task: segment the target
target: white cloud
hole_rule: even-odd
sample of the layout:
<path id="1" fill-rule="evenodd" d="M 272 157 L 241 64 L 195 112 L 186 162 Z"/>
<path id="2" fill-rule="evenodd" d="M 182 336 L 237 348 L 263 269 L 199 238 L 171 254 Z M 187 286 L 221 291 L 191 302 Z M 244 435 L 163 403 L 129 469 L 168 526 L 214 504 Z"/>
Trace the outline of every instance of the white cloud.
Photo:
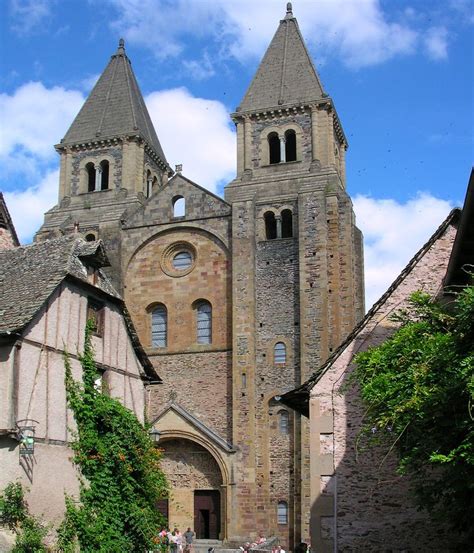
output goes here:
<path id="1" fill-rule="evenodd" d="M 0 94 L 0 119 L 2 123 L 2 132 L 0 136 L 0 159 L 17 151 L 26 151 L 30 154 L 42 159 L 53 158 L 55 154 L 53 147 L 64 135 L 85 99 L 80 92 L 59 87 L 47 88 L 40 82 L 30 82 L 17 89 L 12 95 Z"/>
<path id="2" fill-rule="evenodd" d="M 51 9 L 54 2 L 51 0 L 11 0 L 10 5 L 10 15 L 12 19 L 12 29 L 19 35 L 24 36 L 41 29 L 44 25 L 51 15 Z"/>
<path id="3" fill-rule="evenodd" d="M 30 242 L 34 234 L 43 222 L 44 213 L 57 203 L 59 176 L 59 170 L 56 169 L 47 173 L 38 184 L 30 187 L 25 190 L 21 190 L 5 193 L 5 199 L 19 238 L 21 243 Z"/>
<path id="4" fill-rule="evenodd" d="M 437 61 L 447 59 L 448 55 L 448 30 L 444 27 L 433 27 L 428 30 L 424 38 L 424 42 L 427 53 L 430 58 Z"/>
<path id="5" fill-rule="evenodd" d="M 215 74 L 215 70 L 210 58 L 207 52 L 205 52 L 201 59 L 193 60 L 184 60 L 183 65 L 188 75 L 197 80 L 203 80 L 212 76 Z"/>
<path id="6" fill-rule="evenodd" d="M 353 200 L 358 225 L 364 235 L 365 264 L 366 305 L 368 309 L 388 288 L 408 262 L 433 233 L 445 218 L 453 206 L 447 201 L 434 197 L 427 193 L 419 193 L 416 197 L 404 203 L 400 203 L 392 199 L 376 199 L 361 195 L 356 196 Z"/>
<path id="7" fill-rule="evenodd" d="M 146 98 L 147 105 L 165 154 L 170 164 L 183 164 L 183 174 L 200 185 L 214 192 L 219 182 L 223 180 L 230 180 L 235 173 L 236 164 L 235 157 L 235 134 L 231 129 L 227 110 L 223 104 L 217 101 L 193 97 L 184 87 L 150 93 Z"/>
<path id="8" fill-rule="evenodd" d="M 116 8 L 117 16 L 111 25 L 123 33 L 128 40 L 152 49 L 157 57 L 162 58 L 185 55 L 186 43 L 190 36 L 201 37 L 211 40 L 223 56 L 232 56 L 243 62 L 250 58 L 259 58 L 270 41 L 278 22 L 284 15 L 284 4 L 270 0 L 215 0 L 211 2 L 196 2 L 192 0 L 177 0 L 172 3 L 161 0 L 107 0 Z M 311 0 L 300 0 L 294 9 L 304 35 L 309 43 L 317 46 L 321 51 L 336 54 L 348 65 L 358 67 L 380 63 L 396 55 L 413 53 L 420 34 L 404 21 L 389 21 L 378 0 L 323 0 L 316 4 Z"/>

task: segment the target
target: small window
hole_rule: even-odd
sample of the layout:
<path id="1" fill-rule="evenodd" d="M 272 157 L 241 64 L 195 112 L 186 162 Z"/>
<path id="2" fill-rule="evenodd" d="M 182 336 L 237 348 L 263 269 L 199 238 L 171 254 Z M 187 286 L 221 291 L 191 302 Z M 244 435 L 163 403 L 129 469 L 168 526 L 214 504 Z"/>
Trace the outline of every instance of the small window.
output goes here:
<path id="1" fill-rule="evenodd" d="M 283 501 L 279 501 L 281 502 L 278 502 L 277 515 L 277 520 L 279 525 L 288 524 L 288 506 L 287 502 Z"/>
<path id="2" fill-rule="evenodd" d="M 95 234 L 91 233 L 89 233 L 85 236 L 85 240 L 88 242 L 91 242 L 96 241 L 96 237 Z"/>
<path id="3" fill-rule="evenodd" d="M 104 304 L 93 299 L 89 299 L 87 307 L 87 320 L 91 321 L 92 327 L 92 331 L 94 335 L 101 337 L 103 336 L 104 318 Z"/>
<path id="4" fill-rule="evenodd" d="M 159 305 L 153 309 L 152 314 L 152 347 L 167 347 L 167 308 L 163 305 Z"/>
<path id="5" fill-rule="evenodd" d="M 85 167 L 87 175 L 88 188 L 88 192 L 92 192 L 95 191 L 95 185 L 96 173 L 94 165 L 92 162 L 88 162 Z"/>
<path id="6" fill-rule="evenodd" d="M 173 209 L 173 217 L 180 217 L 185 216 L 185 198 L 181 196 L 175 196 L 172 201 Z"/>
<path id="7" fill-rule="evenodd" d="M 100 189 L 105 190 L 109 188 L 109 163 L 107 160 L 103 160 L 100 164 L 101 170 L 101 185 Z"/>
<path id="8" fill-rule="evenodd" d="M 209 302 L 205 301 L 201 301 L 196 304 L 197 320 L 197 343 L 202 344 L 210 344 L 212 341 L 212 308 Z"/>
<path id="9" fill-rule="evenodd" d="M 279 430 L 281 434 L 285 434 L 285 435 L 289 434 L 289 414 L 287 411 L 283 410 L 279 412 Z"/>
<path id="10" fill-rule="evenodd" d="M 265 228 L 265 235 L 267 240 L 274 239 L 277 237 L 277 232 L 276 221 L 274 213 L 269 211 L 264 214 Z"/>
<path id="11" fill-rule="evenodd" d="M 285 132 L 285 156 L 286 162 L 296 161 L 297 157 L 296 156 L 296 134 L 294 130 L 290 129 Z"/>
<path id="12" fill-rule="evenodd" d="M 286 347 L 284 343 L 282 342 L 277 342 L 274 347 L 274 363 L 277 364 L 285 364 L 286 362 Z"/>
<path id="13" fill-rule="evenodd" d="M 269 153 L 269 163 L 271 164 L 280 163 L 281 160 L 280 141 L 278 134 L 275 132 L 273 132 L 268 135 Z"/>
<path id="14" fill-rule="evenodd" d="M 282 232 L 282 238 L 288 238 L 293 236 L 293 230 L 292 213 L 290 209 L 286 209 L 281 212 Z"/>
<path id="15" fill-rule="evenodd" d="M 187 251 L 177 253 L 173 258 L 172 263 L 174 269 L 179 270 L 185 270 L 191 267 L 193 259 L 191 253 Z"/>

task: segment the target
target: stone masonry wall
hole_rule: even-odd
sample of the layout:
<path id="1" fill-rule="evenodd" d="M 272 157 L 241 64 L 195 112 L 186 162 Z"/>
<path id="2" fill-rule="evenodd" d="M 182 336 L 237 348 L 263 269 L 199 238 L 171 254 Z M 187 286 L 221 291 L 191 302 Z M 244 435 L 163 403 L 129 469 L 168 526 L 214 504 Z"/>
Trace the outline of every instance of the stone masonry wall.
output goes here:
<path id="1" fill-rule="evenodd" d="M 351 373 L 353 356 L 358 352 L 380 343 L 390 335 L 396 327 L 389 316 L 405 306 L 409 294 L 416 290 L 424 290 L 434 296 L 440 291 L 455 233 L 454 227 L 450 226 L 417 263 L 410 272 L 367 322 L 364 327 L 346 347 L 311 391 L 311 487 L 312 497 L 311 540 L 317 551 L 322 553 L 332 551 L 336 538 L 338 551 L 345 552 L 416 551 L 421 553 L 450 551 L 448 537 L 443 528 L 430 522 L 425 513 L 418 511 L 410 500 L 409 480 L 396 474 L 396 460 L 393 454 L 382 462 L 387 450 L 377 449 L 364 450 L 358 447 L 357 438 L 364 412 L 357 390 L 352 386 L 346 390 L 347 377 Z M 337 519 L 333 517 L 335 496 L 337 496 Z"/>

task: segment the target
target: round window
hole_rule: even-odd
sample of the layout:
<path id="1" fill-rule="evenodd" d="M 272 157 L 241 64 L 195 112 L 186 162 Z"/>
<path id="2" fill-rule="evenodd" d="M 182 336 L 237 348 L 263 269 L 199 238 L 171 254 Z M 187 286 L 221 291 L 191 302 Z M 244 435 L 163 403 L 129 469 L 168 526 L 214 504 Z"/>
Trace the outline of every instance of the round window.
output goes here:
<path id="1" fill-rule="evenodd" d="M 179 271 L 183 271 L 191 267 L 193 259 L 191 253 L 187 251 L 182 251 L 173 256 L 172 264 L 175 269 Z"/>

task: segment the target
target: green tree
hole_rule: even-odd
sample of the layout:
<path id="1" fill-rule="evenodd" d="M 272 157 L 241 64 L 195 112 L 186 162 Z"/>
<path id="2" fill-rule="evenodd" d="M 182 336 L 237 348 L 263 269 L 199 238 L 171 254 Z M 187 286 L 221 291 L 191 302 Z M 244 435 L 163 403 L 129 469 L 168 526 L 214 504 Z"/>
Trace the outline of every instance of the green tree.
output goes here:
<path id="1" fill-rule="evenodd" d="M 367 408 L 363 431 L 370 439 L 398 452 L 400 473 L 409 475 L 418 504 L 429 511 L 436 520 L 449 524 L 453 530 L 453 536 L 461 536 L 459 546 L 464 547 L 474 544 L 474 426 L 473 422 L 474 384 L 474 286 L 469 286 L 459 293 L 450 305 L 433 302 L 427 294 L 417 292 L 411 296 L 409 309 L 397 313 L 396 319 L 402 326 L 382 344 L 357 355 L 354 377 L 360 386 L 362 399 Z"/>
<path id="2" fill-rule="evenodd" d="M 65 359 L 67 400 L 77 422 L 77 434 L 72 446 L 74 453 L 74 462 L 81 472 L 80 503 L 67 496 L 65 519 L 59 530 L 59 545 L 62 551 L 74 551 L 76 539 L 82 552 L 141 552 L 153 549 L 154 541 L 160 528 L 166 521 L 156 508 L 156 501 L 167 496 L 168 490 L 166 479 L 160 468 L 160 452 L 155 448 L 148 435 L 147 429 L 142 426 L 133 413 L 124 407 L 119 401 L 96 390 L 95 381 L 98 375 L 91 344 L 91 334 L 92 324 L 88 324 L 86 330 L 84 352 L 80 359 L 82 367 L 82 384 L 73 380 L 69 358 Z"/>

